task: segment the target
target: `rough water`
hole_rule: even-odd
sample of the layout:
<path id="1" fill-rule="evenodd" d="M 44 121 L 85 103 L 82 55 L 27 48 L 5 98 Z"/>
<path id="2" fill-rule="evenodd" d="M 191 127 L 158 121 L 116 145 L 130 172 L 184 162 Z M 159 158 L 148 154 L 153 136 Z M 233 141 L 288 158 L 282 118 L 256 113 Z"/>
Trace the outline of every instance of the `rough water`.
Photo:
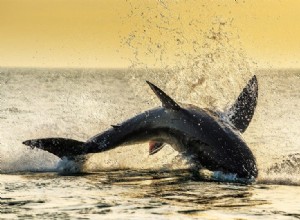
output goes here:
<path id="1" fill-rule="evenodd" d="M 258 104 L 253 120 L 243 136 L 257 158 L 259 176 L 256 182 L 251 185 L 243 185 L 236 183 L 221 183 L 197 181 L 188 170 L 189 164 L 169 146 L 152 156 L 148 156 L 148 143 L 121 147 L 105 153 L 90 155 L 83 164 L 74 164 L 66 160 L 61 160 L 49 153 L 23 146 L 22 141 L 29 139 L 45 137 L 66 137 L 83 141 L 109 127 L 150 108 L 160 105 L 159 101 L 151 91 L 145 80 L 152 81 L 178 102 L 191 103 L 204 107 L 223 109 L 230 106 L 250 78 L 251 74 L 232 75 L 210 74 L 195 74 L 187 75 L 173 71 L 143 70 L 50 69 L 1 69 L 0 74 L 0 205 L 1 219 L 30 219 L 34 218 L 61 219 L 115 219 L 119 218 L 130 219 L 194 219 L 300 219 L 300 139 L 299 135 L 300 117 L 300 70 L 261 70 L 256 72 L 259 84 L 259 95 Z M 76 171 L 84 172 L 79 175 Z"/>

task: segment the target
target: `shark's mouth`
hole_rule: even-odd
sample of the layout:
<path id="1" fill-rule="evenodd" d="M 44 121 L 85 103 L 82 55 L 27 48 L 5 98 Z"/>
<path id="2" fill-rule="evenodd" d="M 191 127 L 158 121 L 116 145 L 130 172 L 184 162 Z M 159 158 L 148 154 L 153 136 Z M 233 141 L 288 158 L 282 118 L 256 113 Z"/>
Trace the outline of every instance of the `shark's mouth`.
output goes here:
<path id="1" fill-rule="evenodd" d="M 257 180 L 253 177 L 249 178 L 241 178 L 237 176 L 239 175 L 232 173 L 226 173 L 222 171 L 211 171 L 207 169 L 203 168 L 205 169 L 200 169 L 198 173 L 199 173 L 199 175 L 200 179 L 208 181 L 224 182 L 235 183 L 251 184 L 255 182 Z"/>

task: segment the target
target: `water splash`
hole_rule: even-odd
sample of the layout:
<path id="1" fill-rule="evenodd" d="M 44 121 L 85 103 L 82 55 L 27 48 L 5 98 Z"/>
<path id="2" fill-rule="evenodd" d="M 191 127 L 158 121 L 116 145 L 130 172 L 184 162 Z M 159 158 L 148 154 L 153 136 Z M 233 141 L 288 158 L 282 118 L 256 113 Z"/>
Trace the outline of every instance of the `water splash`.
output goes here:
<path id="1" fill-rule="evenodd" d="M 178 100 L 182 99 L 183 94 L 186 101 L 200 106 L 222 108 L 227 104 L 229 100 L 236 98 L 236 93 L 253 74 L 250 61 L 245 54 L 232 18 L 225 16 L 222 17 L 214 15 L 209 9 L 210 6 L 205 4 L 195 4 L 195 2 L 187 1 L 184 4 L 176 1 L 164 1 L 164 5 L 159 1 L 150 3 L 147 7 L 139 3 L 131 3 L 131 14 L 123 20 L 128 23 L 133 24 L 127 36 L 124 37 L 122 46 L 127 48 L 133 55 L 130 60 L 132 64 L 131 68 L 132 72 L 128 77 L 131 82 L 130 85 L 134 87 L 135 94 L 145 94 L 144 88 L 137 86 L 142 82 L 139 80 L 149 80 L 159 85 L 164 89 L 168 91 L 172 91 L 173 97 Z M 147 74 L 141 74 L 140 69 L 146 70 Z M 185 10 L 189 13 L 180 13 L 181 10 Z M 160 70 L 163 74 L 156 74 Z"/>
<path id="2" fill-rule="evenodd" d="M 274 160 L 274 162 L 271 166 L 266 169 L 261 171 L 262 173 L 260 176 L 258 183 L 272 184 L 293 185 L 300 185 L 300 156 L 299 152 L 294 154 L 290 154 L 286 156 L 281 157 L 280 159 Z"/>

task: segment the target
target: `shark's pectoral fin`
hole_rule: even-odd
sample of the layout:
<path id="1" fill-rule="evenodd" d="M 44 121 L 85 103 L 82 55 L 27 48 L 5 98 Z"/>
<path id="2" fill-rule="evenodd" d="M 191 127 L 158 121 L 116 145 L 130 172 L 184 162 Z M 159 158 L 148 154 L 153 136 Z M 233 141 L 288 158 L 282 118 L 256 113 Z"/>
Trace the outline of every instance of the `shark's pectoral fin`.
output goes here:
<path id="1" fill-rule="evenodd" d="M 83 146 L 84 142 L 79 141 L 71 139 L 59 138 L 44 138 L 42 139 L 37 139 L 27 140 L 23 142 L 23 144 L 31 147 L 32 148 L 38 148 L 49 152 L 61 158 L 64 156 L 67 157 L 71 158 L 77 155 L 81 155 L 85 153 Z"/>
<path id="2" fill-rule="evenodd" d="M 146 81 L 149 85 L 150 87 L 156 95 L 160 100 L 162 102 L 162 106 L 167 109 L 178 110 L 182 109 L 181 108 L 177 103 L 164 92 L 156 86 L 148 81 Z"/>
<path id="3" fill-rule="evenodd" d="M 165 145 L 166 144 L 162 142 L 150 141 L 149 144 L 149 155 L 152 155 L 156 153 L 162 149 Z"/>
<path id="4" fill-rule="evenodd" d="M 258 84 L 256 76 L 254 75 L 243 90 L 232 107 L 226 112 L 226 114 L 232 123 L 240 132 L 244 132 L 247 128 L 253 116 L 255 108 L 256 108 L 258 95 Z"/>

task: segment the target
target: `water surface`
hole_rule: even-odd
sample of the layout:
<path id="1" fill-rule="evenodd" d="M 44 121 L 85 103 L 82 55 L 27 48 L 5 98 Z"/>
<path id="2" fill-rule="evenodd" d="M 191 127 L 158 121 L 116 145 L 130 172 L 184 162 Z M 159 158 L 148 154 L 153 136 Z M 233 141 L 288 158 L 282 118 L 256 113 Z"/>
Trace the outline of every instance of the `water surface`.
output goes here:
<path id="1" fill-rule="evenodd" d="M 103 130 L 140 112 L 154 107 L 160 104 L 146 84 L 144 80 L 151 80 L 179 102 L 193 103 L 205 107 L 212 107 L 220 109 L 230 106 L 248 80 L 251 76 L 232 77 L 224 78 L 221 84 L 215 83 L 218 76 L 210 77 L 204 75 L 202 81 L 192 87 L 183 75 L 173 75 L 167 72 L 131 72 L 127 70 L 33 69 L 1 69 L 0 80 L 0 170 L 0 205 L 1 219 L 58 219 L 115 219 L 119 218 L 130 219 L 199 219 L 300 219 L 300 213 L 300 148 L 299 123 L 300 87 L 300 71 L 294 70 L 257 71 L 259 86 L 259 101 L 253 120 L 243 136 L 256 156 L 259 169 L 259 176 L 255 184 L 243 185 L 236 183 L 223 183 L 197 181 L 188 170 L 189 164 L 168 145 L 154 156 L 148 156 L 148 144 L 121 147 L 108 152 L 89 156 L 82 166 L 77 167 L 46 152 L 30 149 L 20 143 L 27 139 L 54 136 L 85 140 Z M 79 170 L 85 173 L 73 175 L 72 171 Z M 174 87 L 176 81 L 180 83 Z"/>

